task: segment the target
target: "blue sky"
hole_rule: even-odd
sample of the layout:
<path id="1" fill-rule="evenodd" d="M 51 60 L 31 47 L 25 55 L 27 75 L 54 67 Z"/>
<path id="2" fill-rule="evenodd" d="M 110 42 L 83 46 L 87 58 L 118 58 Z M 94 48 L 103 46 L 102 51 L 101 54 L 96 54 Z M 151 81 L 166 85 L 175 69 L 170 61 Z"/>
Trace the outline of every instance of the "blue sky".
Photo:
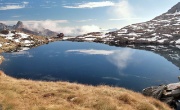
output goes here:
<path id="1" fill-rule="evenodd" d="M 58 32 L 63 32 L 70 35 L 73 34 L 81 34 L 92 31 L 98 31 L 102 29 L 120 28 L 127 25 L 134 23 L 143 22 L 152 19 L 157 16 L 167 11 L 173 6 L 179 2 L 179 0 L 82 0 L 25 0 L 0 0 L 0 21 L 7 24 L 11 25 L 15 23 L 20 20 L 24 22 L 25 24 L 34 28 L 44 27 Z"/>

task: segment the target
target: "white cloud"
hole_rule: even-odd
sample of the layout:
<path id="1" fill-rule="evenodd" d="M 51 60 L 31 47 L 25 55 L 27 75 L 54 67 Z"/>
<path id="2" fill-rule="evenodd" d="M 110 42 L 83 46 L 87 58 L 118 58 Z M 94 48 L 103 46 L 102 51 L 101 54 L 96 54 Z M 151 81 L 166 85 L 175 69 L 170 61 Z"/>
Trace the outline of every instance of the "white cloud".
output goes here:
<path id="1" fill-rule="evenodd" d="M 25 1 L 23 2 L 22 3 L 26 5 L 30 3 Z"/>
<path id="2" fill-rule="evenodd" d="M 114 53 L 114 51 L 105 50 L 101 50 L 89 49 L 90 50 L 86 49 L 81 49 L 77 50 L 68 50 L 65 52 L 71 52 L 80 53 L 92 55 L 110 55 Z"/>
<path id="3" fill-rule="evenodd" d="M 51 30 L 59 33 L 62 32 L 66 35 L 74 36 L 79 35 L 85 34 L 91 32 L 100 32 L 101 30 L 99 26 L 93 25 L 76 26 L 72 27 L 74 26 L 63 26 L 61 25 L 65 23 L 69 23 L 69 21 L 67 20 L 43 20 L 37 21 L 33 20 L 30 20 L 26 21 L 22 21 L 24 25 L 28 28 L 32 30 L 41 30 L 42 28 L 49 29 Z M 0 21 L 0 22 L 5 24 L 8 25 L 13 25 L 17 23 L 17 21 Z"/>
<path id="4" fill-rule="evenodd" d="M 97 19 L 88 19 L 84 20 L 78 20 L 75 22 L 86 22 L 95 21 Z"/>
<path id="5" fill-rule="evenodd" d="M 7 10 L 20 9 L 25 8 L 25 5 L 8 5 L 4 6 L 2 6 L 1 5 L 0 10 Z"/>
<path id="6" fill-rule="evenodd" d="M 131 20 L 135 20 L 144 19 L 142 18 L 122 18 L 118 19 L 108 19 L 111 21 L 118 21 Z"/>
<path id="7" fill-rule="evenodd" d="M 119 19 L 131 18 L 135 16 L 133 12 L 133 7 L 129 4 L 128 0 L 120 0 L 118 4 L 117 2 L 116 5 L 112 7 L 108 10 L 108 12 L 112 17 L 116 17 L 117 19 L 121 18 Z"/>
<path id="8" fill-rule="evenodd" d="M 108 55 L 108 59 L 109 61 L 120 69 L 122 69 L 126 68 L 130 60 L 132 59 L 133 51 L 129 49 L 124 49 L 122 50 L 114 51 L 114 54 L 113 54 L 109 56 Z"/>
<path id="9" fill-rule="evenodd" d="M 18 18 L 22 16 L 14 15 L 16 16 L 11 16 L 14 18 Z"/>
<path id="10" fill-rule="evenodd" d="M 41 28 L 49 29 L 51 30 L 60 33 L 58 32 L 62 32 L 66 35 L 69 35 L 74 36 L 83 34 L 91 32 L 99 32 L 100 30 L 100 28 L 98 26 L 94 25 L 90 25 L 78 26 L 74 27 L 70 26 L 63 26 L 60 24 L 64 23 L 68 23 L 68 21 L 66 20 L 46 20 L 44 21 L 23 21 L 25 25 L 29 27 L 30 28 L 38 30 L 43 29 Z"/>
<path id="11" fill-rule="evenodd" d="M 5 6 L 1 6 L 0 9 L 1 10 L 8 10 L 21 9 L 27 7 L 25 6 L 29 4 L 29 2 L 23 1 L 25 2 L 17 3 L 5 3 Z"/>
<path id="12" fill-rule="evenodd" d="M 82 3 L 77 5 L 71 6 L 62 6 L 65 8 L 96 8 L 101 7 L 114 6 L 115 4 L 113 2 L 109 1 L 103 1 L 101 2 L 94 2 Z"/>

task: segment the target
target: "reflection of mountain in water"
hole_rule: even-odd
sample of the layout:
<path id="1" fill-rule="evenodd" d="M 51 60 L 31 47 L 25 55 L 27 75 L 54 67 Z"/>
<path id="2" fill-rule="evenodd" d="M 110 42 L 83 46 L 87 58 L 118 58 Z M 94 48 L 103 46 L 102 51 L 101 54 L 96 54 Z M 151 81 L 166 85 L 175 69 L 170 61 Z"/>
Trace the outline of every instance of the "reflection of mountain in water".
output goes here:
<path id="1" fill-rule="evenodd" d="M 166 45 L 138 45 L 134 46 L 130 45 L 128 47 L 134 48 L 137 49 L 152 51 L 155 53 L 156 53 L 162 56 L 167 59 L 167 60 L 171 62 L 179 68 L 180 68 L 180 47 L 178 47 L 171 45 L 170 46 Z"/>

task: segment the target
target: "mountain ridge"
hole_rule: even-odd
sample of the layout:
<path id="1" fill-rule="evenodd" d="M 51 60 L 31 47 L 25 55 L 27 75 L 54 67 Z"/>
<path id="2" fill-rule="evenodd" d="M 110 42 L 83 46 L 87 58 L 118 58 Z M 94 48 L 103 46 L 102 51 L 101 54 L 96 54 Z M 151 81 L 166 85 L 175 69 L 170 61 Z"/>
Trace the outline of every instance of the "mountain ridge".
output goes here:
<path id="1" fill-rule="evenodd" d="M 177 3 L 177 4 L 173 6 L 170 10 L 167 11 L 167 13 L 172 13 L 179 12 L 180 10 L 180 2 Z"/>
<path id="2" fill-rule="evenodd" d="M 146 22 L 138 23 L 129 25 L 122 28 L 118 30 L 106 33 L 99 33 L 98 35 L 93 33 L 94 32 L 78 36 L 74 38 L 70 38 L 69 40 L 76 41 L 82 41 L 95 42 L 99 42 L 107 44 L 119 46 L 124 45 L 134 45 L 138 44 L 142 45 L 146 44 L 147 45 L 180 45 L 180 2 L 179 2 L 166 12 L 158 16 L 153 19 Z"/>
<path id="3" fill-rule="evenodd" d="M 35 30 L 24 25 L 22 21 L 18 21 L 16 25 L 10 26 L 8 26 L 2 23 L 0 23 L 0 31 L 5 30 L 14 30 L 21 31 L 25 33 L 36 35 L 41 36 L 52 37 L 56 37 L 58 33 L 50 30 L 48 29 L 43 28 L 40 30 Z"/>

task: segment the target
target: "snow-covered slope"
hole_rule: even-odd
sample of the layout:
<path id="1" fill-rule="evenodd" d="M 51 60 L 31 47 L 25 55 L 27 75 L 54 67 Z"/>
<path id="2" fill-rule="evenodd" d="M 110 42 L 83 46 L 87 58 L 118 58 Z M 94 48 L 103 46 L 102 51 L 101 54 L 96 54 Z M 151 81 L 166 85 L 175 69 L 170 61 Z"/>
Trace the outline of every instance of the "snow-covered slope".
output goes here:
<path id="1" fill-rule="evenodd" d="M 3 51 L 14 51 L 26 49 L 49 42 L 49 39 L 45 38 L 41 36 L 37 36 L 23 33 L 24 32 L 19 32 L 13 31 L 3 30 L 5 31 L 1 31 L 0 34 L 0 50 Z"/>
<path id="2" fill-rule="evenodd" d="M 117 31 L 112 32 L 108 33 L 109 36 L 113 36 L 115 37 L 114 42 L 116 45 L 121 44 L 161 44 L 171 44 L 180 45 L 180 2 L 173 7 L 167 12 L 147 22 L 135 24 L 130 25 L 123 28 Z"/>
<path id="3" fill-rule="evenodd" d="M 106 33 L 100 32 L 94 32 L 86 34 L 72 38 L 71 38 L 67 40 L 78 41 L 98 42 L 100 42 L 108 44 L 120 46 L 121 45 L 141 44 L 163 45 L 180 45 L 180 2 L 177 4 L 165 13 L 149 21 L 141 23 L 133 24 L 120 29 L 120 30 L 115 31 Z"/>

